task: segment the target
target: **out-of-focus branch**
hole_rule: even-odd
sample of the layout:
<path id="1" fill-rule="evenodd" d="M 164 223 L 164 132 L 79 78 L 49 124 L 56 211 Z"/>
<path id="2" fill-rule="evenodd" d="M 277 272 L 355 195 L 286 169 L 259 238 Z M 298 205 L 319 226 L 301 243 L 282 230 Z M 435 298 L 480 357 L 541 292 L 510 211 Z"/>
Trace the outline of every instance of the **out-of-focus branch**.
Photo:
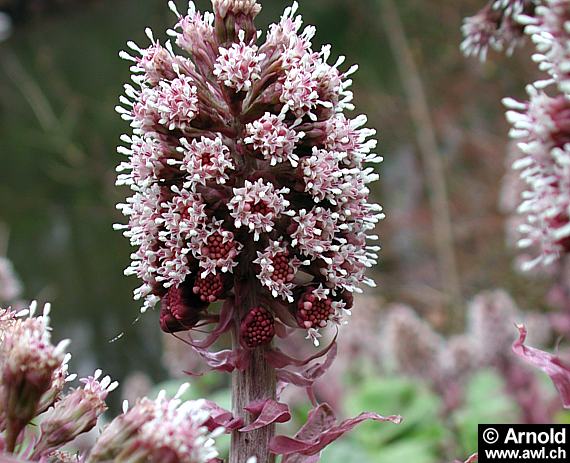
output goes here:
<path id="1" fill-rule="evenodd" d="M 0 56 L 0 64 L 2 69 L 15 86 L 17 87 L 28 102 L 41 127 L 47 134 L 54 135 L 61 141 L 61 153 L 70 166 L 75 166 L 83 162 L 87 157 L 83 150 L 72 141 L 52 107 L 48 99 L 40 87 L 22 65 L 16 56 L 12 52 L 4 51 Z"/>
<path id="2" fill-rule="evenodd" d="M 397 9 L 393 0 L 379 0 L 384 27 L 397 65 L 407 99 L 410 112 L 415 126 L 418 145 L 426 173 L 426 178 L 429 188 L 429 196 L 432 212 L 434 238 L 436 244 L 442 285 L 445 293 L 449 298 L 448 302 L 450 309 L 450 325 L 456 327 L 462 325 L 463 313 L 463 301 L 455 253 L 450 210 L 443 163 L 440 155 L 434 127 L 432 121 L 424 88 Z"/>

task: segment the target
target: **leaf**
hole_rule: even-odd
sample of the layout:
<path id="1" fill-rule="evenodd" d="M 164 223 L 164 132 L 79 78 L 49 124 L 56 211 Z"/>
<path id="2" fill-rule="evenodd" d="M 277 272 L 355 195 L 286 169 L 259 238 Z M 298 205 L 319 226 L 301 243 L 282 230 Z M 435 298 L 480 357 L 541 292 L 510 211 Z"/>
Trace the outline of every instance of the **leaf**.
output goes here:
<path id="1" fill-rule="evenodd" d="M 311 361 L 316 360 L 324 356 L 336 345 L 336 340 L 338 335 L 338 331 L 334 338 L 326 348 L 311 356 L 306 359 L 300 360 L 289 356 L 278 349 L 273 349 L 269 350 L 264 354 L 267 361 L 273 368 L 280 369 L 289 366 L 295 366 L 300 367 L 308 365 Z"/>
<path id="2" fill-rule="evenodd" d="M 562 361 L 559 357 L 535 348 L 524 345 L 527 335 L 527 331 L 524 325 L 516 325 L 519 332 L 519 337 L 513 344 L 512 348 L 514 353 L 530 364 L 546 373 L 551 379 L 560 395 L 564 408 L 570 408 L 570 367 Z"/>
<path id="3" fill-rule="evenodd" d="M 229 330 L 234 313 L 234 305 L 232 299 L 227 299 L 224 303 L 220 312 L 220 318 L 216 327 L 205 339 L 198 341 L 192 339 L 189 334 L 189 339 L 188 343 L 194 347 L 204 349 L 213 345 L 220 337 L 223 334 Z"/>
<path id="4" fill-rule="evenodd" d="M 311 387 L 316 380 L 323 375 L 324 375 L 336 357 L 337 353 L 337 344 L 333 341 L 329 347 L 325 349 L 326 355 L 324 362 L 320 363 L 298 372 L 282 369 L 277 369 L 277 376 L 278 380 L 296 385 L 300 387 Z"/>
<path id="5" fill-rule="evenodd" d="M 283 436 L 277 436 L 273 438 L 270 444 L 270 448 L 273 453 L 284 455 L 300 454 L 307 456 L 316 455 L 327 446 L 362 422 L 369 420 L 381 422 L 391 422 L 397 424 L 401 423 L 402 417 L 394 415 L 386 417 L 370 412 L 366 412 L 362 413 L 356 417 L 345 420 L 338 424 L 336 422 L 334 413 L 328 404 L 323 404 L 312 410 L 306 423 L 297 434 L 294 438 Z M 286 458 L 282 463 L 287 463 Z"/>
<path id="6" fill-rule="evenodd" d="M 245 407 L 245 410 L 254 415 L 255 419 L 250 425 L 240 429 L 240 432 L 249 432 L 266 426 L 275 423 L 285 423 L 291 419 L 291 414 L 288 405 L 270 399 L 263 401 L 259 401 L 253 402 Z"/>
<path id="7" fill-rule="evenodd" d="M 249 363 L 249 355 L 247 351 L 241 349 L 235 350 L 224 350 L 216 352 L 210 352 L 208 349 L 192 346 L 195 352 L 199 354 L 202 359 L 206 362 L 211 369 L 230 373 L 237 369 L 241 371 L 245 369 Z M 190 371 L 185 373 L 193 375 Z"/>
<path id="8" fill-rule="evenodd" d="M 214 402 L 206 400 L 205 401 L 204 409 L 208 411 L 210 415 L 208 419 L 204 424 L 210 432 L 221 427 L 225 428 L 226 432 L 229 433 L 236 429 L 238 429 L 243 425 L 243 421 L 240 417 L 235 417 L 231 412 L 222 408 Z"/>

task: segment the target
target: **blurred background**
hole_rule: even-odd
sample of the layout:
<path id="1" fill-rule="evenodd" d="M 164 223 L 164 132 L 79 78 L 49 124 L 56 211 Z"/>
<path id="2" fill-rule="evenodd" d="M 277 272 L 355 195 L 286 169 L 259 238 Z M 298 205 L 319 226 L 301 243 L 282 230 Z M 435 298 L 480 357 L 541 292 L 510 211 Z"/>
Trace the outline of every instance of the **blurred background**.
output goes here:
<path id="1" fill-rule="evenodd" d="M 360 66 L 353 85 L 357 112 L 369 115 L 369 126 L 378 129 L 383 162 L 374 198 L 386 208 L 387 218 L 378 228 L 383 247 L 381 264 L 373 271 L 380 286 L 357 301 L 353 323 L 342 335 L 339 359 L 318 393 L 347 415 L 364 409 L 401 414 L 407 419 L 399 428 L 368 424 L 327 451 L 326 462 L 450 461 L 476 450 L 477 422 L 566 420 L 550 385 L 508 356 L 515 333 L 512 322 L 526 320 L 540 336 L 535 341 L 550 348 L 567 327 L 562 323 L 558 282 L 566 269 L 561 266 L 542 276 L 522 274 L 517 270 L 517 255 L 510 242 L 517 188 L 508 177 L 508 129 L 500 99 L 505 96 L 524 98 L 524 86 L 538 76 L 527 46 L 511 58 L 495 55 L 486 63 L 464 58 L 459 51 L 461 20 L 483 7 L 483 0 L 310 0 L 300 0 L 304 23 L 318 26 L 315 46 L 331 42 L 334 54 L 342 54 Z M 183 346 L 161 336 L 155 312 L 138 317 L 138 304 L 131 299 L 137 281 L 121 274 L 129 262 L 130 245 L 111 225 L 124 220 L 114 207 L 127 193 L 114 185 L 119 135 L 129 129 L 113 110 L 129 76 L 128 64 L 117 57 L 128 39 L 145 46 L 144 28 L 150 26 L 161 40 L 174 20 L 164 0 L 0 0 L 0 257 L 0 297 L 4 303 L 35 299 L 52 302 L 55 337 L 72 339 L 73 369 L 85 375 L 100 367 L 124 384 L 114 399 L 137 397 L 166 382 L 173 389 L 185 370 L 200 368 Z M 226 379 L 215 374 L 194 381 L 193 393 L 227 401 Z M 257 22 L 260 28 L 276 20 L 289 1 L 262 1 L 264 9 Z M 300 417 L 306 412 L 305 398 L 288 391 Z M 209 1 L 198 0 L 198 8 L 209 9 Z"/>

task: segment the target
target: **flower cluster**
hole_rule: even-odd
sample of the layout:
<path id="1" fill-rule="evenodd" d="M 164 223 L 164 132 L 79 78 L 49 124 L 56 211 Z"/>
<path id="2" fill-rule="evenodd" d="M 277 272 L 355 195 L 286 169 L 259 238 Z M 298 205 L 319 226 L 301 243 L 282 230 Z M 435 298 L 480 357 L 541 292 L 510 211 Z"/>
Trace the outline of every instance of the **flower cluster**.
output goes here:
<path id="1" fill-rule="evenodd" d="M 353 109 L 349 75 L 357 69 L 340 70 L 344 57 L 329 65 L 330 45 L 314 51 L 311 43 L 316 31 L 312 26 L 303 29 L 297 3 L 286 9 L 279 22 L 270 26 L 263 42 L 253 23 L 261 8 L 255 1 L 213 1 L 214 13 L 199 13 L 191 1 L 186 15 L 179 13 L 173 2 L 169 3 L 178 21 L 168 33 L 172 40 L 162 44 L 147 30 L 151 43 L 146 49 L 129 42 L 133 55 L 122 51 L 121 56 L 132 61 L 132 84 L 127 84 L 118 111 L 131 125 L 132 134 L 123 136 L 119 152 L 128 158 L 119 165 L 118 184 L 130 186 L 133 195 L 117 207 L 128 217 L 128 225 L 117 225 L 135 248 L 127 274 L 136 275 L 142 282 L 134 297 L 143 301 L 143 311 L 161 302 L 161 327 L 168 332 L 188 330 L 201 321 L 219 317 L 208 305 L 220 300 L 230 300 L 241 310 L 235 325 L 243 345 L 251 348 L 270 342 L 279 323 L 306 330 L 314 341 L 320 336 L 319 330 L 349 314 L 352 292 L 360 292 L 362 285 L 374 285 L 364 272 L 376 263 L 379 247 L 369 244 L 378 221 L 383 217 L 381 206 L 369 202 L 369 184 L 379 177 L 368 164 L 382 161 L 375 153 L 374 130 L 364 128 L 366 117 L 347 118 L 344 111 Z M 256 300 L 243 304 L 240 294 L 256 294 Z"/>
<path id="2" fill-rule="evenodd" d="M 218 434 L 209 432 L 206 423 L 210 417 L 204 400 L 192 401 L 182 401 L 180 398 L 188 386 L 184 384 L 174 398 L 167 398 L 164 391 L 160 392 L 155 400 L 145 398 L 139 399 L 131 408 L 126 401 L 123 408 L 123 414 L 114 419 L 102 432 L 86 460 L 87 463 L 114 461 L 126 461 L 131 462 L 144 461 L 155 462 L 170 461 L 180 463 L 206 463 L 214 460 L 218 454 L 214 446 L 214 438 Z"/>
<path id="3" fill-rule="evenodd" d="M 460 48 L 466 56 L 477 56 L 482 61 L 486 60 L 489 48 L 499 52 L 506 52 L 509 56 L 524 39 L 523 26 L 519 21 L 519 15 L 533 15 L 535 4 L 534 0 L 490 0 L 476 15 L 466 18 L 462 27 L 464 38 Z"/>
<path id="4" fill-rule="evenodd" d="M 545 0 L 536 7 L 535 15 L 525 15 L 518 19 L 525 26 L 525 33 L 530 36 L 538 51 L 532 58 L 539 64 L 541 70 L 548 72 L 551 78 L 559 87 L 560 91 L 566 95 L 570 94 L 570 48 L 569 44 L 570 36 L 570 2 L 566 0 Z"/>
<path id="5" fill-rule="evenodd" d="M 428 323 L 420 318 L 414 310 L 404 305 L 394 305 L 390 310 L 384 326 L 382 335 L 385 345 L 386 360 L 390 367 L 406 375 L 419 377 L 424 376 L 428 377 L 432 380 L 441 374 L 439 366 L 440 355 L 444 343 L 443 338 L 434 331 Z"/>
<path id="6" fill-rule="evenodd" d="M 51 341 L 49 321 L 50 306 L 46 305 L 41 315 L 35 317 L 36 303 L 27 310 L 18 312 L 0 309 L 0 441 L 0 461 L 4 454 L 18 456 L 27 461 L 65 461 L 106 462 L 117 461 L 133 463 L 143 461 L 154 463 L 169 461 L 176 463 L 211 463 L 217 456 L 213 438 L 222 431 L 221 424 L 213 416 L 213 406 L 217 413 L 229 413 L 203 400 L 182 402 L 181 397 L 188 385 L 184 385 L 175 397 L 169 400 L 162 391 L 155 400 L 140 398 L 130 410 L 125 405 L 124 412 L 104 428 L 91 449 L 81 456 L 73 456 L 61 450 L 77 437 L 95 428 L 101 415 L 107 410 L 106 401 L 108 394 L 119 385 L 108 376 L 103 377 L 100 369 L 94 375 L 80 380 L 81 386 L 64 392 L 65 384 L 74 380 L 77 376 L 67 374 L 70 355 L 63 352 L 69 341 L 53 345 Z"/>
<path id="7" fill-rule="evenodd" d="M 18 313 L 8 310 L 0 311 L 0 320 L 2 331 L 0 338 L 0 398 L 1 402 L 0 415 L 0 429 L 5 430 L 8 448 L 13 447 L 18 437 L 29 421 L 41 411 L 40 406 L 44 395 L 48 395 L 53 383 L 57 378 L 57 372 L 66 361 L 65 349 L 70 341 L 65 340 L 56 345 L 52 344 L 50 331 L 49 304 L 45 306 L 42 314 L 35 317 L 36 304 L 34 302 L 28 311 Z"/>

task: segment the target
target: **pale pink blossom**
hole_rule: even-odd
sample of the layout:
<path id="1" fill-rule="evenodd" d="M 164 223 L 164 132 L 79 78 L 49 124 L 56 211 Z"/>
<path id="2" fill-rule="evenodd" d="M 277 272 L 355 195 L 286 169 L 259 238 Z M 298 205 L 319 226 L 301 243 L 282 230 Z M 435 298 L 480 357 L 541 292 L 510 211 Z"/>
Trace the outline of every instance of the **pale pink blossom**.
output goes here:
<path id="1" fill-rule="evenodd" d="M 293 167 L 296 167 L 300 157 L 295 152 L 295 147 L 299 140 L 304 136 L 304 132 L 298 132 L 286 124 L 283 117 L 269 113 L 265 113 L 261 118 L 246 126 L 246 132 L 248 136 L 244 140 L 245 143 L 253 146 L 253 149 L 261 153 L 264 159 L 268 160 L 272 166 L 282 162 L 289 161 Z"/>
<path id="2" fill-rule="evenodd" d="M 257 45 L 246 45 L 243 41 L 244 36 L 242 34 L 240 43 L 234 43 L 228 48 L 220 48 L 220 54 L 214 66 L 213 72 L 220 82 L 226 86 L 233 89 L 237 92 L 246 91 L 250 90 L 254 82 L 259 80 L 261 71 L 260 62 L 266 57 L 262 54 L 259 54 Z"/>
<path id="3" fill-rule="evenodd" d="M 320 150 L 314 147 L 312 156 L 303 159 L 301 166 L 303 172 L 305 184 L 305 191 L 311 193 L 315 202 L 317 203 L 325 199 L 329 200 L 332 204 L 336 204 L 336 198 L 342 194 L 342 188 L 346 179 L 346 172 L 340 166 L 346 156 L 346 153 L 332 151 Z"/>
<path id="4" fill-rule="evenodd" d="M 158 90 L 156 96 L 156 100 L 152 103 L 159 115 L 159 124 L 165 125 L 170 130 L 177 129 L 185 129 L 196 116 L 198 112 L 198 104 L 197 89 L 192 78 L 184 75 L 180 75 L 171 81 L 160 81 L 158 84 Z"/>
<path id="5" fill-rule="evenodd" d="M 268 233 L 272 231 L 276 218 L 283 214 L 288 215 L 294 215 L 288 209 L 290 203 L 282 196 L 290 191 L 287 187 L 276 190 L 272 183 L 265 183 L 261 178 L 256 181 L 252 182 L 246 179 L 244 187 L 240 188 L 234 188 L 233 192 L 233 196 L 228 204 L 230 211 L 230 215 L 233 217 L 236 228 L 247 227 L 254 236 L 254 240 L 257 241 L 261 233 Z"/>
<path id="6" fill-rule="evenodd" d="M 190 142 L 182 138 L 179 150 L 184 156 L 180 168 L 187 173 L 191 180 L 185 184 L 186 188 L 190 188 L 194 185 L 200 184 L 204 185 L 209 180 L 213 180 L 220 184 L 225 184 L 229 177 L 228 171 L 236 169 L 228 147 L 223 144 L 223 140 L 219 137 L 213 139 L 202 137 L 199 140 L 195 139 Z"/>

